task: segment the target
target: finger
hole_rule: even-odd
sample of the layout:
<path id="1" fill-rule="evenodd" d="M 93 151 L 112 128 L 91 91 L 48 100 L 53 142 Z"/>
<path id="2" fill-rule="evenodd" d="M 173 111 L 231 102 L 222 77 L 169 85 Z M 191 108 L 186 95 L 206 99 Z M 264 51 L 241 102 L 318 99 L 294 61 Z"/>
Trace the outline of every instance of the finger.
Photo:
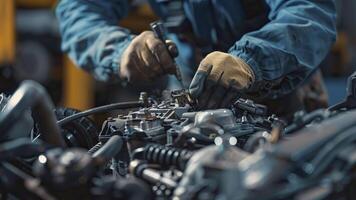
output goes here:
<path id="1" fill-rule="evenodd" d="M 147 73 L 148 77 L 153 78 L 163 74 L 163 72 L 158 61 L 154 55 L 152 53 L 149 48 L 145 45 L 144 44 L 140 50 L 139 49 L 141 57 L 141 58 L 144 64 L 144 69 L 141 70 Z"/>
<path id="2" fill-rule="evenodd" d="M 226 88 L 221 85 L 217 85 L 211 96 L 207 105 L 207 109 L 214 109 L 221 108 L 220 106 L 225 97 L 227 90 Z"/>
<path id="3" fill-rule="evenodd" d="M 209 74 L 211 73 L 213 69 L 213 65 L 208 63 L 206 64 L 202 61 L 199 66 L 197 70 L 197 71 L 201 71 L 206 72 Z"/>
<path id="4" fill-rule="evenodd" d="M 198 99 L 198 106 L 200 109 L 207 108 L 209 102 L 214 92 L 214 90 L 217 86 L 218 84 L 218 80 L 214 79 L 213 79 L 210 77 L 208 77 L 205 82 L 202 94 L 200 96 Z"/>
<path id="5" fill-rule="evenodd" d="M 129 46 L 129 48 L 132 48 L 132 58 L 130 59 L 132 64 L 131 68 L 135 67 L 136 68 L 136 72 L 134 77 L 135 81 L 142 80 L 142 79 L 147 80 L 152 80 L 150 79 L 154 76 L 151 75 L 154 74 L 154 70 L 148 68 L 153 65 L 157 65 L 158 62 L 153 59 L 151 59 L 155 57 L 150 55 L 150 51 L 146 48 L 145 41 L 150 38 L 154 38 L 154 35 L 152 31 L 145 31 L 140 34 L 140 35 L 136 36 L 132 42 L 132 45 Z"/>
<path id="6" fill-rule="evenodd" d="M 130 57 L 131 57 L 130 61 L 128 64 L 129 74 L 128 81 L 131 83 L 142 80 L 150 80 L 150 78 L 146 72 L 142 69 L 145 69 L 145 65 L 142 61 L 142 60 L 137 53 L 133 53 Z"/>
<path id="7" fill-rule="evenodd" d="M 146 44 L 152 53 L 157 59 L 162 69 L 165 73 L 174 74 L 176 70 L 176 67 L 172 58 L 167 49 L 167 48 L 163 42 L 156 38 L 151 38 L 146 41 Z"/>
<path id="8" fill-rule="evenodd" d="M 198 70 L 193 78 L 191 83 L 189 87 L 189 91 L 192 97 L 196 99 L 200 97 L 201 93 L 203 92 L 204 86 L 205 81 L 212 69 L 212 65 L 211 65 L 207 67 L 202 67 L 205 70 Z M 205 69 L 206 68 L 206 71 Z"/>
<path id="9" fill-rule="evenodd" d="M 120 62 L 120 69 L 119 67 L 120 73 L 120 77 L 122 80 L 126 80 L 130 83 L 133 79 L 132 74 L 134 73 L 131 71 L 135 70 L 136 66 L 133 66 L 133 63 L 135 59 L 137 59 L 134 55 L 134 51 L 131 49 L 133 49 L 130 45 L 126 51 L 125 49 L 125 51 Z"/>
<path id="10" fill-rule="evenodd" d="M 165 42 L 168 48 L 170 55 L 174 57 L 175 58 L 179 56 L 179 52 L 177 47 L 175 43 L 171 40 L 166 40 Z"/>
<path id="11" fill-rule="evenodd" d="M 226 95 L 225 93 L 224 98 L 221 102 L 219 107 L 222 108 L 227 108 L 235 102 L 240 95 L 239 91 L 237 89 L 234 85 L 235 85 L 235 81 L 233 80 L 232 80 L 229 85 L 229 87 L 226 91 Z"/>
<path id="12" fill-rule="evenodd" d="M 231 90 L 227 90 L 224 96 L 225 96 L 223 100 L 221 102 L 219 106 L 221 108 L 227 108 L 233 104 L 234 102 L 235 101 L 236 101 L 238 96 L 239 96 L 237 91 L 233 89 L 229 89 Z"/>
<path id="13" fill-rule="evenodd" d="M 212 90 L 212 94 L 208 100 L 207 106 L 207 110 L 208 109 L 218 108 L 219 107 L 221 103 L 224 98 L 224 96 L 227 90 L 228 89 L 221 84 L 221 79 L 223 75 L 223 73 L 222 72 L 217 82 L 215 87 L 210 90 Z"/>
<path id="14" fill-rule="evenodd" d="M 203 94 L 201 95 L 200 96 L 198 100 L 199 106 L 202 108 L 207 108 L 210 101 L 214 101 L 211 97 L 214 93 L 216 88 L 219 84 L 223 75 L 223 72 L 220 72 L 213 67 L 212 67 L 206 80 L 203 89 Z M 203 66 L 205 66 L 203 63 L 199 68 L 198 70 L 201 71 L 209 70 L 209 68 Z"/>

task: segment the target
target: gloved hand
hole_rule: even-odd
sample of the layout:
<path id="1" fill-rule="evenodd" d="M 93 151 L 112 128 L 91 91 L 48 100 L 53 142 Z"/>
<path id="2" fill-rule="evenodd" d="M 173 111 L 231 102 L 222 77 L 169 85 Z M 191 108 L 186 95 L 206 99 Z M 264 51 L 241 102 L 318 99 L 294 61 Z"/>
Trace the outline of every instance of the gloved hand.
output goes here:
<path id="1" fill-rule="evenodd" d="M 160 76 L 167 74 L 174 74 L 176 70 L 176 67 L 172 58 L 170 54 L 176 57 L 178 53 L 177 48 L 172 41 L 167 41 L 168 51 L 164 43 L 157 39 L 152 31 L 145 31 L 133 39 L 133 40 L 123 54 L 120 63 L 120 68 L 119 75 L 122 80 L 126 80 L 131 83 L 138 81 L 151 81 Z"/>
<path id="2" fill-rule="evenodd" d="M 241 59 L 226 53 L 220 52 L 212 52 L 202 60 L 189 88 L 191 95 L 198 100 L 198 104 L 199 108 L 211 109 L 225 107 L 229 105 L 238 95 L 241 90 L 249 88 L 251 84 L 253 84 L 255 77 L 251 67 Z"/>

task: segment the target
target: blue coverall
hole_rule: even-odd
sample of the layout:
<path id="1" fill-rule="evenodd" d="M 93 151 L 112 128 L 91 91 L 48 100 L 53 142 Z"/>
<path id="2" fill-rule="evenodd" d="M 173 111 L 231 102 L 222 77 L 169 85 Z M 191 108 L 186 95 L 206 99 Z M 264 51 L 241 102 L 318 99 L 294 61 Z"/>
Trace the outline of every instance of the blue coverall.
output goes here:
<path id="1" fill-rule="evenodd" d="M 317 68 L 328 52 L 336 37 L 336 17 L 335 4 L 333 0 L 265 0 L 268 10 L 268 19 L 259 29 L 246 31 L 246 14 L 240 0 L 182 0 L 184 4 L 184 12 L 191 24 L 195 36 L 209 42 L 214 46 L 218 45 L 223 48 L 218 50 L 227 52 L 232 55 L 240 57 L 251 66 L 255 74 L 257 88 L 251 88 L 257 91 L 263 87 L 274 87 L 269 89 L 268 98 L 274 98 L 289 93 L 299 85 Z M 120 57 L 134 36 L 126 29 L 118 26 L 118 21 L 127 15 L 129 8 L 128 0 L 60 0 L 56 13 L 60 23 L 60 28 L 63 39 L 62 44 L 63 50 L 67 52 L 77 65 L 89 71 L 99 80 L 108 80 L 112 77 L 117 77 Z M 178 39 L 174 39 L 179 48 L 185 48 L 179 60 L 190 60 L 194 51 L 189 48 L 189 44 L 185 44 Z M 150 0 L 151 5 L 160 17 L 165 17 L 164 8 L 160 8 L 159 0 Z M 192 62 L 183 64 L 192 75 L 197 67 L 196 63 Z"/>

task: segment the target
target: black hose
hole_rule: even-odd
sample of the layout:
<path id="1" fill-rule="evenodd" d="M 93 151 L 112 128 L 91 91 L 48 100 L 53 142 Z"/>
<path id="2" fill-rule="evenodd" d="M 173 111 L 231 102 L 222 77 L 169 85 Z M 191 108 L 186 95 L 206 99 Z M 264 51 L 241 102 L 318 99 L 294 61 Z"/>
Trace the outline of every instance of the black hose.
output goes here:
<path id="1" fill-rule="evenodd" d="M 122 109 L 137 108 L 143 106 L 143 103 L 138 101 L 134 101 L 132 102 L 124 102 L 111 104 L 98 107 L 94 108 L 81 112 L 77 113 L 60 120 L 57 122 L 58 126 L 62 126 L 69 122 L 86 116 L 98 113 L 101 113 L 109 111 Z"/>
<path id="2" fill-rule="evenodd" d="M 39 154 L 44 153 L 46 149 L 42 146 L 31 141 L 30 139 L 26 138 L 21 138 L 19 139 L 18 139 L 1 143 L 0 152 L 0 161 L 3 161 L 8 159 L 12 159 L 16 157 L 28 158 L 32 158 L 39 155 Z"/>
<path id="3" fill-rule="evenodd" d="M 123 140 L 120 136 L 116 135 L 114 135 L 98 150 L 91 156 L 94 158 L 102 158 L 107 159 L 107 160 L 112 158 L 118 153 L 119 153 L 123 145 Z"/>
<path id="4" fill-rule="evenodd" d="M 284 157 L 286 157 L 297 163 L 305 163 L 307 160 L 317 158 L 314 156 L 320 154 L 317 152 L 322 152 L 326 145 L 334 144 L 334 143 L 340 141 L 336 138 L 343 138 L 347 131 L 354 128 L 356 123 L 356 111 L 349 111 L 326 120 L 317 125 L 308 127 L 301 130 L 297 132 L 293 136 L 286 140 L 275 145 L 272 151 L 278 155 Z M 322 153 L 323 157 L 329 153 Z M 349 141 L 353 140 L 350 136 Z M 323 158 L 318 160 L 323 160 Z M 331 142 L 335 140 L 335 142 Z M 330 147 L 325 149 L 329 149 Z"/>
<path id="5" fill-rule="evenodd" d="M 32 81 L 24 81 L 20 86 L 15 92 L 9 100 L 6 106 L 0 116 L 0 134 L 4 134 L 11 129 L 22 116 L 26 110 L 31 109 L 33 116 L 34 120 L 38 122 L 40 132 L 43 136 L 43 140 L 48 143 L 53 145 L 65 147 L 66 146 L 63 138 L 60 133 L 60 130 L 56 122 L 57 121 L 54 112 L 54 106 L 50 98 L 45 90 L 41 85 L 36 82 Z"/>
<path id="6" fill-rule="evenodd" d="M 302 128 L 308 124 L 312 122 L 317 119 L 318 119 L 322 120 L 327 118 L 329 114 L 329 112 L 322 109 L 318 109 L 320 110 L 316 110 L 302 117 L 301 121 L 299 122 L 294 123 L 289 126 L 285 128 L 284 134 L 289 134 L 301 129 Z"/>
<path id="7" fill-rule="evenodd" d="M 352 127 L 346 131 L 341 132 L 334 138 L 323 147 L 321 149 L 313 159 L 310 163 L 313 167 L 312 176 L 315 177 L 325 170 L 325 169 L 330 163 L 334 161 L 336 155 L 340 153 L 341 152 L 337 149 L 343 148 L 354 143 L 356 140 L 355 127 Z"/>

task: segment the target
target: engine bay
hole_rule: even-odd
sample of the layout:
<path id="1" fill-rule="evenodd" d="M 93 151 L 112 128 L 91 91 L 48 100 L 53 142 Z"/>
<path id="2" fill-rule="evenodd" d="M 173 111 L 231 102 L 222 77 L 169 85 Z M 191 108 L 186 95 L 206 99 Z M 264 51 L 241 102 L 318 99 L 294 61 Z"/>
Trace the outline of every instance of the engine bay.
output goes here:
<path id="1" fill-rule="evenodd" d="M 355 73 L 349 79 L 345 101 L 328 109 L 321 109 L 308 113 L 302 112 L 295 113 L 294 121 L 288 122 L 277 116 L 269 113 L 267 107 L 247 99 L 238 99 L 228 108 L 212 110 L 198 110 L 195 101 L 186 90 L 165 91 L 160 98 L 151 97 L 143 91 L 137 101 L 115 103 L 80 112 L 69 108 L 56 109 L 41 85 L 32 81 L 24 81 L 12 96 L 0 95 L 0 170 L 1 174 L 0 183 L 1 198 L 21 199 L 174 199 L 351 199 L 355 196 L 356 172 L 356 90 Z M 98 127 L 88 115 L 111 112 L 118 110 L 123 111 L 108 118 Z"/>

